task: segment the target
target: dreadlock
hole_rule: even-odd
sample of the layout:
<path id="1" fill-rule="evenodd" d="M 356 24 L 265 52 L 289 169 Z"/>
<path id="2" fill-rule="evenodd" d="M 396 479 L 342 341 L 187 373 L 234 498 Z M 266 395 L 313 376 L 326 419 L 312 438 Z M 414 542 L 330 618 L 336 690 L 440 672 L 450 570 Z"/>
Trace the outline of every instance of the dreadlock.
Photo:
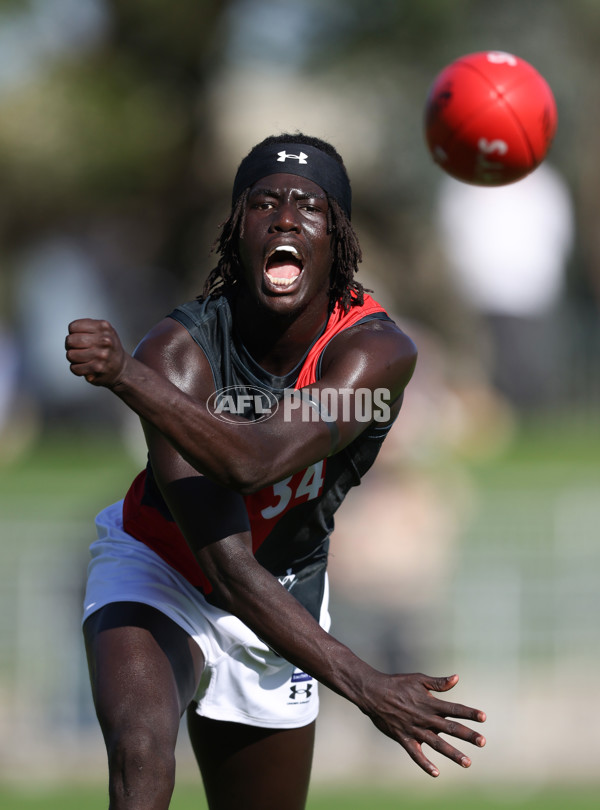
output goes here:
<path id="1" fill-rule="evenodd" d="M 338 302 L 345 313 L 354 305 L 363 305 L 365 288 L 353 278 L 358 271 L 358 265 L 362 260 L 362 254 L 358 239 L 349 218 L 334 198 L 327 194 L 329 203 L 328 218 L 328 231 L 333 234 L 333 259 L 330 286 L 330 300 L 332 306 Z M 243 232 L 244 216 L 249 192 L 247 188 L 236 200 L 228 218 L 221 226 L 221 232 L 211 249 L 220 256 L 217 265 L 209 274 L 199 298 L 203 300 L 210 295 L 218 296 L 233 288 L 239 281 L 239 261 L 237 253 L 237 239 Z M 286 134 L 267 138 L 257 146 L 289 142 L 311 145 L 325 152 L 344 166 L 342 158 L 333 146 L 320 139 L 298 133 L 294 135 Z"/>
<path id="2" fill-rule="evenodd" d="M 205 299 L 210 295 L 217 296 L 221 295 L 236 284 L 238 280 L 239 260 L 237 254 L 237 237 L 242 234 L 244 212 L 250 189 L 246 189 L 237 199 L 228 218 L 221 226 L 221 234 L 212 246 L 212 252 L 216 252 L 220 257 L 217 265 L 210 273 L 205 283 L 199 299 Z"/>
<path id="3" fill-rule="evenodd" d="M 363 304 L 365 290 L 362 284 L 353 279 L 358 270 L 358 265 L 362 260 L 362 253 L 357 236 L 348 217 L 334 198 L 328 196 L 330 221 L 329 228 L 334 234 L 334 243 L 333 248 L 334 256 L 331 274 L 330 287 L 330 299 L 332 303 L 338 302 L 345 313 L 353 306 Z"/>

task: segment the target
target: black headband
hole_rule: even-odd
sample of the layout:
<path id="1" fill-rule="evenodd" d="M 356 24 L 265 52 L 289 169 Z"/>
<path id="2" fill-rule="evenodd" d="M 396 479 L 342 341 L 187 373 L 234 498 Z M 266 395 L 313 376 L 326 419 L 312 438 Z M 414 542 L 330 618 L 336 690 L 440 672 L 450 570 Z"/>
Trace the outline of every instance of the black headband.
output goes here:
<path id="1" fill-rule="evenodd" d="M 351 190 L 349 181 L 343 166 L 333 157 L 313 146 L 290 142 L 288 143 L 274 143 L 257 147 L 240 163 L 234 182 L 232 196 L 233 204 L 244 190 L 260 179 L 272 174 L 283 173 L 300 176 L 311 180 L 320 186 L 325 192 L 336 200 L 350 219 L 351 213 Z"/>

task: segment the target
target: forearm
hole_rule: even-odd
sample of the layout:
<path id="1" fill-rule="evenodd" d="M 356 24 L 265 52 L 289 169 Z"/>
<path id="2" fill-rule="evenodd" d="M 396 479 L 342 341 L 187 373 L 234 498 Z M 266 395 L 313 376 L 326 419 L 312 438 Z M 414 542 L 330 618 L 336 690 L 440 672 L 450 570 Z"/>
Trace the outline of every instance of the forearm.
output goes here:
<path id="1" fill-rule="evenodd" d="M 160 489 L 170 510 L 200 566 L 213 587 L 212 600 L 217 606 L 238 618 L 284 658 L 354 703 L 364 711 L 368 706 L 366 683 L 374 670 L 322 628 L 309 611 L 281 585 L 277 578 L 261 565 L 253 554 L 251 530 L 244 499 L 237 493 L 217 485 L 205 477 L 190 474 L 184 470 L 170 469 L 167 458 L 161 458 L 161 445 L 173 455 L 166 442 L 150 442 L 150 455 Z M 164 479 L 165 472 L 172 476 L 179 474 L 174 480 Z"/>
<path id="2" fill-rule="evenodd" d="M 249 424 L 244 417 L 231 415 L 225 420 L 216 418 L 203 401 L 195 398 L 182 391 L 163 375 L 129 355 L 117 382 L 110 386 L 112 391 L 144 420 L 160 432 L 177 452 L 197 471 L 219 484 L 244 495 L 250 494 L 279 481 L 327 455 L 331 445 L 331 433 L 323 421 L 303 424 L 304 431 L 300 432 L 297 423 L 287 419 L 283 408 L 270 419 Z"/>
<path id="3" fill-rule="evenodd" d="M 229 557 L 227 578 L 221 578 L 211 570 L 211 578 L 218 596 L 220 606 L 240 619 L 267 644 L 284 658 L 354 704 L 366 713 L 370 713 L 368 684 L 374 672 L 373 668 L 359 658 L 347 647 L 323 629 L 309 612 L 267 571 L 255 561 L 237 559 Z"/>
<path id="4" fill-rule="evenodd" d="M 262 443 L 260 434 L 255 431 L 251 442 L 249 435 L 235 426 L 216 420 L 209 412 L 204 403 L 197 401 L 178 388 L 161 374 L 133 357 L 128 356 L 121 375 L 111 389 L 125 404 L 160 432 L 186 461 L 195 469 L 215 482 L 238 491 L 243 491 L 249 487 L 258 475 L 267 475 L 262 469 L 270 457 Z"/>

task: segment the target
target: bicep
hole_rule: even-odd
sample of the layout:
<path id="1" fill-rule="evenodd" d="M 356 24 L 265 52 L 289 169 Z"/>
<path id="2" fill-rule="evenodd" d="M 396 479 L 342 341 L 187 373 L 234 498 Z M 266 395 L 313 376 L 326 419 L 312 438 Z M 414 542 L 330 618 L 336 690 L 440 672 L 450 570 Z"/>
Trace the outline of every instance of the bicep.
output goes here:
<path id="1" fill-rule="evenodd" d="M 404 390 L 412 375 L 416 361 L 416 348 L 407 336 L 395 327 L 393 329 L 359 332 L 340 336 L 327 349 L 320 380 L 298 391 L 287 392 L 279 418 L 286 441 L 273 441 L 273 450 L 285 470 L 294 465 L 299 469 L 347 446 L 372 423 L 386 424 L 393 421 L 399 410 Z M 275 433 L 278 426 L 273 419 L 272 429 Z"/>

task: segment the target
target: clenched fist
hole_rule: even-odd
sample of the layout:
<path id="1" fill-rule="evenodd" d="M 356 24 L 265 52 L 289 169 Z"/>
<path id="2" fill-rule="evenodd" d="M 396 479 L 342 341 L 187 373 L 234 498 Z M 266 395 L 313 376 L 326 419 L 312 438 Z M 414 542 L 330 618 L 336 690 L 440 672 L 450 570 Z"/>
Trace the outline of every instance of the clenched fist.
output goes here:
<path id="1" fill-rule="evenodd" d="M 78 319 L 69 324 L 69 333 L 65 340 L 66 356 L 73 374 L 84 377 L 91 384 L 112 388 L 118 383 L 129 356 L 124 350 L 118 335 L 110 323 L 104 320 L 84 319 Z"/>

